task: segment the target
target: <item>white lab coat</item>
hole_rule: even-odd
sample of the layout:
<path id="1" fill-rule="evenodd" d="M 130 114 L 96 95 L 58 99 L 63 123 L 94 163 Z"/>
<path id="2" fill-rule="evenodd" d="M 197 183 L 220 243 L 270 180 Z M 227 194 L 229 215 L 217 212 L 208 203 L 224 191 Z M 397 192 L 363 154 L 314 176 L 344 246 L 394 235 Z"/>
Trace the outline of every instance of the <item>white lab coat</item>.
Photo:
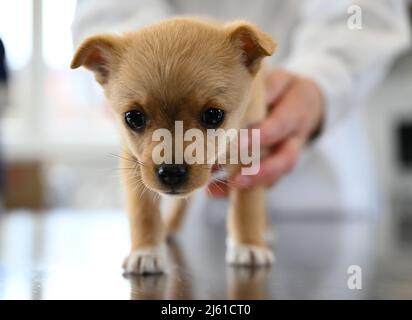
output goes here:
<path id="1" fill-rule="evenodd" d="M 73 29 L 75 45 L 92 33 L 129 31 L 174 15 L 190 14 L 210 16 L 221 20 L 246 19 L 256 24 L 265 31 L 272 34 L 278 43 L 278 52 L 269 60 L 272 66 L 281 67 L 313 78 L 319 85 L 326 99 L 326 116 L 324 130 L 321 137 L 307 148 L 294 171 L 269 191 L 269 206 L 272 210 L 303 211 L 308 212 L 340 209 L 367 212 L 376 207 L 379 196 L 370 154 L 364 132 L 364 124 L 360 115 L 360 106 L 371 90 L 382 78 L 396 56 L 409 46 L 409 27 L 405 2 L 401 0 L 359 0 L 355 2 L 362 10 L 362 29 L 350 30 L 346 24 L 349 17 L 348 9 L 353 3 L 348 0 L 331 1 L 325 0 L 258 0 L 250 1 L 228 0 L 149 0 L 78 0 Z"/>

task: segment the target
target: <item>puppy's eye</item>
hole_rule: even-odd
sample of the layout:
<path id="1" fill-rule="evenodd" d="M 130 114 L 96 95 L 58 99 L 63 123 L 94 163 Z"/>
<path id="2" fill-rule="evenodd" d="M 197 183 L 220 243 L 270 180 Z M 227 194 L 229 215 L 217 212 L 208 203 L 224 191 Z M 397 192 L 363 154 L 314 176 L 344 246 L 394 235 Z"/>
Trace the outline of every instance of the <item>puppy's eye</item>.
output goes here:
<path id="1" fill-rule="evenodd" d="M 129 128 L 135 131 L 141 130 L 145 127 L 147 123 L 147 119 L 145 115 L 142 111 L 136 110 L 132 110 L 134 111 L 129 111 L 125 113 L 125 121 Z"/>
<path id="2" fill-rule="evenodd" d="M 223 110 L 216 108 L 208 108 L 202 112 L 201 117 L 201 121 L 203 125 L 207 128 L 216 128 L 223 122 L 225 114 Z"/>

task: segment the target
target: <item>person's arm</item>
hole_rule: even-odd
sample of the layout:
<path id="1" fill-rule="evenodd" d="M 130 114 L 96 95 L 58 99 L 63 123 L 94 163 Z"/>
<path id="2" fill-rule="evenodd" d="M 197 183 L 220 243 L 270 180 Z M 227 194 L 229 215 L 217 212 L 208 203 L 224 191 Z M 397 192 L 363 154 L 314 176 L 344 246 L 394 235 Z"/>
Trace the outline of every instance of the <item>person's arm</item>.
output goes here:
<path id="1" fill-rule="evenodd" d="M 292 53 L 282 67 L 290 71 L 312 79 L 318 84 L 325 98 L 325 113 L 324 128 L 332 127 L 361 100 L 381 81 L 396 56 L 410 45 L 410 27 L 408 22 L 407 7 L 406 2 L 402 0 L 360 0 L 355 3 L 361 8 L 362 22 L 362 29 L 349 29 L 347 24 L 350 16 L 348 9 L 354 2 L 349 0 L 339 1 L 316 0 L 305 2 L 306 6 L 302 7 L 302 22 L 295 34 L 292 45 Z"/>
<path id="2" fill-rule="evenodd" d="M 280 68 L 271 72 L 267 79 L 267 100 L 270 110 L 266 119 L 257 126 L 261 131 L 261 145 L 272 150 L 266 158 L 262 159 L 259 173 L 254 176 L 236 176 L 231 178 L 230 185 L 236 188 L 242 188 L 258 185 L 271 186 L 292 169 L 305 145 L 318 134 L 327 134 L 328 129 L 333 127 L 360 102 L 383 77 L 396 56 L 409 46 L 410 38 L 409 26 L 405 1 L 397 0 L 362 0 L 356 1 L 362 11 L 362 30 L 352 30 L 348 28 L 347 23 L 349 17 L 348 10 L 353 1 L 314 0 L 305 2 L 301 9 L 301 22 L 295 33 L 290 56 Z M 215 196 L 226 195 L 226 185 L 211 186 L 208 191 Z"/>
<path id="3" fill-rule="evenodd" d="M 149 0 L 151 1 L 139 0 L 78 0 L 77 2 L 74 20 L 72 26 L 73 41 L 76 47 L 88 36 L 98 33 L 114 33 L 132 31 L 136 30 L 144 26 L 154 23 L 171 15 L 171 9 L 167 2 L 163 0 Z"/>

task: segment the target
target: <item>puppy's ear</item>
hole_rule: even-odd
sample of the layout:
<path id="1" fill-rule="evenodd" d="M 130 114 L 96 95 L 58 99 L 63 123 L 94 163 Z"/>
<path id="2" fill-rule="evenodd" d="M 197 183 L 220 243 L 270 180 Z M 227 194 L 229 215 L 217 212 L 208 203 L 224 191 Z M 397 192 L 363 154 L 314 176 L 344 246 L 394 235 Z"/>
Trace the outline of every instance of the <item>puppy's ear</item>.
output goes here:
<path id="1" fill-rule="evenodd" d="M 108 81 L 110 74 L 116 64 L 120 59 L 121 49 L 121 37 L 110 35 L 99 35 L 87 38 L 80 46 L 76 52 L 71 63 L 71 68 L 74 69 L 82 66 L 94 72 L 96 80 L 103 86 Z"/>
<path id="2" fill-rule="evenodd" d="M 237 21 L 225 25 L 229 33 L 230 40 L 235 46 L 241 50 L 242 63 L 248 68 L 251 74 L 255 74 L 259 69 L 262 59 L 266 56 L 270 56 L 275 52 L 276 44 L 269 34 L 262 32 L 254 25 L 250 23 L 242 21 Z"/>

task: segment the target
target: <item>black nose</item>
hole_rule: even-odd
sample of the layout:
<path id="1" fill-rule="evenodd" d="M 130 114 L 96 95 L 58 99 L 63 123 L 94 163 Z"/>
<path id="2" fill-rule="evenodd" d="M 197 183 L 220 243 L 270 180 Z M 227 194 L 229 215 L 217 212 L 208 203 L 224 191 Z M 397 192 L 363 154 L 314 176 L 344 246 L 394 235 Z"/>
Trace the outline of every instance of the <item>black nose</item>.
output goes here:
<path id="1" fill-rule="evenodd" d="M 158 176 L 160 180 L 163 184 L 171 187 L 175 187 L 181 184 L 186 180 L 187 176 L 187 169 L 185 165 L 169 164 L 165 164 L 158 167 Z"/>

